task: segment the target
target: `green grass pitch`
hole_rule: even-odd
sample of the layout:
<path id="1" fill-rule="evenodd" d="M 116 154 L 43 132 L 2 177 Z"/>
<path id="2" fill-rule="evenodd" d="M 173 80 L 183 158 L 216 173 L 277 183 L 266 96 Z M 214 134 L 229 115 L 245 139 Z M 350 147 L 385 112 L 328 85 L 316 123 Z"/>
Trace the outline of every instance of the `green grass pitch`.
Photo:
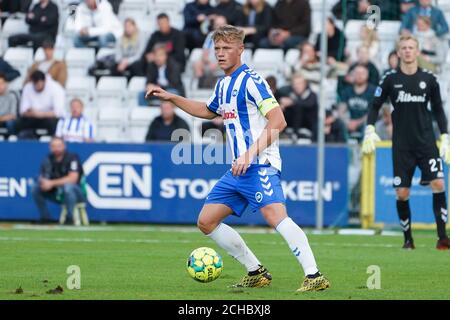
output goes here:
<path id="1" fill-rule="evenodd" d="M 450 251 L 439 251 L 434 248 L 436 240 L 434 232 L 415 232 L 416 251 L 401 250 L 402 236 L 377 236 L 323 235 L 307 234 L 321 270 L 331 281 L 333 287 L 323 292 L 294 295 L 295 290 L 299 287 L 303 274 L 296 260 L 279 234 L 263 229 L 238 228 L 250 247 L 274 276 L 271 287 L 257 289 L 233 290 L 227 287 L 245 275 L 242 266 L 194 228 L 158 226 L 94 226 L 81 231 L 74 228 L 41 230 L 3 226 L 0 230 L 0 299 L 188 299 L 365 299 L 450 299 Z M 224 258 L 224 269 L 219 279 L 207 284 L 198 283 L 189 277 L 185 268 L 186 260 L 191 250 L 202 246 L 209 246 L 217 250 Z M 66 272 L 69 265 L 78 265 L 81 271 L 81 290 L 68 290 L 66 283 L 69 276 Z M 369 276 L 366 269 L 372 265 L 379 266 L 381 274 L 381 289 L 368 290 L 366 283 Z M 65 290 L 62 294 L 49 294 L 45 292 L 59 285 Z M 20 295 L 15 291 L 20 287 L 24 290 Z"/>

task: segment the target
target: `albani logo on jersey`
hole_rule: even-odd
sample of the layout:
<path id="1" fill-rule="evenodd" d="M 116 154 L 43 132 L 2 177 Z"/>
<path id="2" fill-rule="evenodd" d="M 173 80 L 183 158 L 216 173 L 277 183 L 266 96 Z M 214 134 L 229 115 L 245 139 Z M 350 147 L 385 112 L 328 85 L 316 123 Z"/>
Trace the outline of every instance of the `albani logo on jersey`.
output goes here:
<path id="1" fill-rule="evenodd" d="M 426 102 L 426 93 L 421 96 L 415 95 L 410 94 L 412 93 L 407 93 L 404 91 L 399 91 L 399 93 L 396 101 L 397 103 L 400 102 L 406 103 L 407 102 Z"/>

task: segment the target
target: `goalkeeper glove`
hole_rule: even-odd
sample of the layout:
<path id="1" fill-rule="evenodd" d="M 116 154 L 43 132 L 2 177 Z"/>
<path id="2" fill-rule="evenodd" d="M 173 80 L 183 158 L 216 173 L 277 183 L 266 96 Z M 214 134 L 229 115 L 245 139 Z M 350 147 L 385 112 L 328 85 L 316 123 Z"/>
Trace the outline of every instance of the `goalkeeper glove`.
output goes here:
<path id="1" fill-rule="evenodd" d="M 450 164 L 450 144 L 449 135 L 447 134 L 442 134 L 440 140 L 440 157 L 444 160 L 446 164 Z"/>
<path id="2" fill-rule="evenodd" d="M 363 154 L 370 154 L 375 151 L 375 143 L 380 141 L 381 140 L 375 131 L 375 127 L 372 125 L 367 125 L 365 129 L 364 140 L 363 138 L 362 146 L 362 150 Z M 448 149 L 449 151 L 450 153 L 450 149 Z"/>

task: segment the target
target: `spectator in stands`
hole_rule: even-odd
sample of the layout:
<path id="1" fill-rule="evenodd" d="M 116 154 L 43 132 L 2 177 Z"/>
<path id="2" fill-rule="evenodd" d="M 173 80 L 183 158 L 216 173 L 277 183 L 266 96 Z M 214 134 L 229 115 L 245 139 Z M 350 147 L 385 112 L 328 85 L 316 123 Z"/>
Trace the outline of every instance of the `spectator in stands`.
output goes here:
<path id="1" fill-rule="evenodd" d="M 414 7 L 419 5 L 418 0 L 400 0 L 400 12 L 399 19 L 396 20 L 401 20 L 401 19 L 408 11 Z"/>
<path id="2" fill-rule="evenodd" d="M 49 0 L 39 0 L 39 3 L 35 4 L 31 11 L 26 14 L 26 22 L 29 26 L 29 32 L 25 34 L 20 34 L 9 36 L 8 43 L 10 47 L 27 45 L 31 43 L 34 50 L 41 46 L 43 41 L 49 38 L 55 41 L 57 36 L 59 19 L 59 12 L 56 4 Z"/>
<path id="3" fill-rule="evenodd" d="M 171 102 L 167 101 L 162 101 L 160 107 L 161 111 L 161 115 L 155 118 L 151 124 L 147 133 L 146 138 L 146 142 L 153 141 L 171 141 L 172 135 L 173 132 L 178 129 L 183 129 L 189 131 L 189 126 L 183 119 L 176 115 L 175 110 L 175 106 Z"/>
<path id="4" fill-rule="evenodd" d="M 186 46 L 184 34 L 179 30 L 171 26 L 169 18 L 167 14 L 161 12 L 157 17 L 158 30 L 153 33 L 150 38 L 144 51 L 143 60 L 145 60 L 145 63 L 149 63 L 153 62 L 154 58 L 153 54 L 153 50 L 156 45 L 164 45 L 166 50 L 170 57 L 176 61 L 183 71 L 186 63 L 186 59 L 184 51 Z"/>
<path id="5" fill-rule="evenodd" d="M 216 117 L 210 121 L 203 122 L 201 127 L 201 131 L 202 137 L 207 137 L 214 138 L 216 143 L 217 142 L 222 142 L 223 144 L 225 137 L 225 129 L 222 117 Z"/>
<path id="6" fill-rule="evenodd" d="M 352 72 L 354 80 L 352 86 L 346 88 L 343 92 L 340 101 L 339 111 L 340 117 L 345 122 L 350 135 L 354 138 L 361 139 L 363 135 L 369 106 L 374 96 L 376 86 L 375 86 L 368 82 L 369 76 L 369 72 L 367 68 L 364 64 L 358 64 L 353 70 Z"/>
<path id="7" fill-rule="evenodd" d="M 6 135 L 8 136 L 14 133 L 15 120 L 17 116 L 17 100 L 14 94 L 8 91 L 8 81 L 4 74 L 0 73 L 0 128 L 6 129 Z"/>
<path id="8" fill-rule="evenodd" d="M 122 2 L 122 0 L 108 0 L 110 3 L 112 7 L 114 13 L 117 15 L 119 14 L 120 5 Z"/>
<path id="9" fill-rule="evenodd" d="M 337 117 L 332 110 L 326 110 L 325 126 L 324 130 L 325 136 L 325 143 L 346 143 L 347 139 L 347 131 L 345 125 L 343 121 Z"/>
<path id="10" fill-rule="evenodd" d="M 73 212 L 77 203 L 86 201 L 84 194 L 82 190 L 81 182 L 83 175 L 83 169 L 78 155 L 68 152 L 64 142 L 61 138 L 53 137 L 50 143 L 50 153 L 43 161 L 40 168 L 40 173 L 38 181 L 33 187 L 32 192 L 33 198 L 38 208 L 40 215 L 40 221 L 44 223 L 50 222 L 50 213 L 45 202 L 48 200 L 56 203 L 65 205 L 69 216 L 73 217 Z"/>
<path id="11" fill-rule="evenodd" d="M 441 37 L 449 32 L 449 28 L 445 17 L 443 13 L 439 8 L 432 6 L 432 0 L 419 0 L 419 6 L 415 6 L 410 9 L 403 17 L 401 27 L 400 29 L 402 33 L 414 33 L 416 27 L 416 23 L 419 16 L 425 16 L 429 17 L 432 23 L 432 28 L 435 32 L 438 37 Z"/>
<path id="12" fill-rule="evenodd" d="M 307 80 L 311 87 L 314 92 L 318 92 L 319 88 L 321 72 L 320 67 L 320 62 L 316 51 L 313 45 L 308 42 L 306 42 L 301 45 L 300 50 L 300 57 L 297 63 L 291 68 L 287 70 L 286 75 L 289 78 L 292 74 L 297 73 L 301 73 L 303 77 Z"/>
<path id="13" fill-rule="evenodd" d="M 219 67 L 215 56 L 214 43 L 212 39 L 213 31 L 211 31 L 208 35 L 203 46 L 202 54 L 199 60 L 193 63 L 194 72 L 194 76 L 198 79 L 198 88 L 213 88 L 218 78 L 223 72 Z M 214 25 L 214 31 L 218 28 L 227 24 L 227 19 L 223 16 L 216 16 L 213 23 Z"/>
<path id="14" fill-rule="evenodd" d="M 57 82 L 53 80 L 50 76 L 46 76 L 42 71 L 37 70 L 30 75 L 31 82 L 27 83 L 23 89 L 20 106 L 20 118 L 16 124 L 16 130 L 20 139 L 32 138 L 36 138 L 36 129 L 46 129 L 49 136 L 53 135 L 59 118 L 64 116 L 65 110 L 65 92 L 62 86 Z"/>
<path id="15" fill-rule="evenodd" d="M 32 0 L 0 0 L 0 13 L 3 13 L 11 15 L 18 12 L 25 13 L 27 13 L 29 9 L 32 2 Z"/>
<path id="16" fill-rule="evenodd" d="M 209 0 L 196 0 L 186 4 L 183 10 L 184 21 L 185 23 L 183 30 L 185 34 L 186 40 L 186 46 L 190 51 L 194 48 L 200 48 L 204 42 L 208 32 L 208 27 L 213 16 L 213 7 L 210 5 Z"/>
<path id="17" fill-rule="evenodd" d="M 285 50 L 296 47 L 308 39 L 311 31 L 311 9 L 308 0 L 278 0 L 274 8 L 273 26 L 269 31 L 268 37 L 261 40 L 260 47 L 265 48 L 282 48 Z"/>
<path id="18" fill-rule="evenodd" d="M 245 45 L 247 48 L 256 49 L 258 46 L 260 41 L 268 36 L 269 27 L 272 25 L 273 11 L 270 5 L 264 0 L 247 0 L 243 7 L 243 12 L 241 21 L 239 23 L 240 26 L 242 26 L 245 33 Z"/>
<path id="19" fill-rule="evenodd" d="M 17 78 L 20 77 L 20 72 L 12 67 L 10 64 L 1 57 L 0 58 L 0 73 L 2 73 L 5 77 L 8 82 L 11 82 Z"/>
<path id="20" fill-rule="evenodd" d="M 170 59 L 167 54 L 165 45 L 158 45 L 153 48 L 154 61 L 147 66 L 147 86 L 152 85 L 157 85 L 164 89 L 179 95 L 185 95 L 183 84 L 181 78 L 181 69 L 177 62 L 173 59 Z M 139 98 L 140 102 L 140 105 L 146 105 L 145 98 L 145 92 L 142 92 Z M 154 97 L 151 101 L 153 103 L 158 103 L 159 99 Z"/>
<path id="21" fill-rule="evenodd" d="M 377 133 L 381 140 L 392 140 L 393 128 L 391 116 L 391 108 L 390 104 L 385 104 L 382 109 L 382 118 L 376 122 L 375 127 Z"/>
<path id="22" fill-rule="evenodd" d="M 218 4 L 214 7 L 213 14 L 216 15 L 220 15 L 225 17 L 230 25 L 237 25 L 242 21 L 243 15 L 243 10 L 242 5 L 235 0 L 218 0 Z"/>
<path id="23" fill-rule="evenodd" d="M 357 50 L 357 62 L 353 63 L 350 67 L 349 72 L 345 79 L 347 83 L 352 84 L 354 80 L 352 71 L 356 66 L 360 65 L 364 65 L 368 69 L 369 73 L 369 83 L 374 85 L 378 85 L 379 79 L 379 72 L 377 68 L 374 63 L 370 59 L 370 53 L 369 48 L 364 46 L 360 46 Z"/>
<path id="24" fill-rule="evenodd" d="M 74 39 L 74 43 L 75 47 L 112 47 L 123 33 L 123 28 L 117 16 L 115 15 L 109 2 L 105 1 L 98 2 L 97 0 L 83 0 L 85 1 L 78 5 L 75 14 L 75 30 L 77 34 Z"/>
<path id="25" fill-rule="evenodd" d="M 30 76 L 34 71 L 39 70 L 44 73 L 49 75 L 64 88 L 67 80 L 67 66 L 64 61 L 55 59 L 54 54 L 55 50 L 53 40 L 45 40 L 42 45 L 45 57 L 45 60 L 35 62 L 30 68 L 27 77 L 26 81 L 28 82 L 30 80 Z"/>
<path id="26" fill-rule="evenodd" d="M 338 19 L 343 21 L 344 23 L 350 20 L 367 20 L 369 15 L 368 10 L 371 5 L 379 5 L 378 1 L 374 0 L 340 0 L 333 6 L 332 11 L 333 15 Z"/>
<path id="27" fill-rule="evenodd" d="M 429 17 L 425 16 L 418 16 L 416 24 L 415 35 L 419 43 L 420 47 L 419 67 L 430 70 L 435 73 L 441 72 L 441 66 L 445 61 L 446 46 L 441 39 L 437 37 L 435 33 L 431 28 L 432 23 Z"/>
<path id="28" fill-rule="evenodd" d="M 370 28 L 366 26 L 368 25 L 363 25 L 360 30 L 360 41 L 361 45 L 368 48 L 369 52 L 369 59 L 371 60 L 375 60 L 379 52 L 379 47 L 380 43 L 378 34 L 376 29 Z"/>
<path id="29" fill-rule="evenodd" d="M 399 58 L 397 54 L 396 50 L 394 50 L 390 52 L 388 56 L 388 67 L 385 71 L 384 69 L 383 75 L 392 70 L 393 69 L 397 69 L 399 65 Z"/>
<path id="30" fill-rule="evenodd" d="M 328 16 L 326 26 L 328 49 L 328 63 L 333 65 L 336 61 L 340 61 L 340 62 L 344 61 L 345 57 L 345 52 L 346 40 L 345 36 L 341 30 L 335 25 L 334 19 Z M 316 52 L 320 57 L 321 39 L 321 34 L 319 34 L 316 39 L 315 48 Z"/>
<path id="31" fill-rule="evenodd" d="M 72 142 L 93 142 L 95 133 L 94 132 L 94 128 L 92 124 L 83 114 L 84 105 L 81 99 L 75 98 L 70 101 L 70 109 L 71 113 L 69 117 L 63 118 L 59 120 L 56 129 L 55 136 L 61 138 L 65 141 Z"/>
<path id="32" fill-rule="evenodd" d="M 285 116 L 287 122 L 287 126 L 293 129 L 296 134 L 301 136 L 300 129 L 307 129 L 311 133 L 303 138 L 314 139 L 317 133 L 318 111 L 318 100 L 317 96 L 310 88 L 307 80 L 300 74 L 294 74 L 291 79 L 291 84 L 286 88 L 281 89 L 279 102 Z"/>
<path id="33" fill-rule="evenodd" d="M 130 18 L 126 18 L 124 22 L 124 33 L 116 43 L 115 58 L 115 64 L 111 73 L 112 75 L 121 76 L 126 76 L 130 78 L 137 75 L 143 75 L 145 67 L 142 64 L 140 60 L 144 52 L 146 39 L 144 35 L 140 32 L 134 19 Z"/>
<path id="34" fill-rule="evenodd" d="M 281 97 L 280 96 L 279 90 L 277 84 L 277 80 L 275 76 L 271 75 L 270 75 L 268 76 L 267 76 L 265 80 L 266 80 L 276 100 L 277 100 Z"/>

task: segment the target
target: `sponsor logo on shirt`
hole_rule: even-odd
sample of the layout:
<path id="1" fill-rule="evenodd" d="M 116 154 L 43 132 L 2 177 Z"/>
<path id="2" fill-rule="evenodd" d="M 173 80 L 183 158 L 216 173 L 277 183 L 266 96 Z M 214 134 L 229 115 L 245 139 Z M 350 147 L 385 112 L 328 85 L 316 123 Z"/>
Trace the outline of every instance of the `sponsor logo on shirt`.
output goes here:
<path id="1" fill-rule="evenodd" d="M 406 93 L 406 92 L 402 90 L 401 92 L 400 90 L 396 101 L 397 103 L 400 102 L 404 103 L 409 102 L 425 102 L 426 100 L 426 94 L 423 94 L 422 96 L 414 95 L 410 94 L 412 93 Z"/>
<path id="2" fill-rule="evenodd" d="M 236 119 L 237 117 L 235 110 L 233 110 L 229 112 L 224 111 L 222 116 L 223 118 L 223 120 L 232 119 Z"/>

